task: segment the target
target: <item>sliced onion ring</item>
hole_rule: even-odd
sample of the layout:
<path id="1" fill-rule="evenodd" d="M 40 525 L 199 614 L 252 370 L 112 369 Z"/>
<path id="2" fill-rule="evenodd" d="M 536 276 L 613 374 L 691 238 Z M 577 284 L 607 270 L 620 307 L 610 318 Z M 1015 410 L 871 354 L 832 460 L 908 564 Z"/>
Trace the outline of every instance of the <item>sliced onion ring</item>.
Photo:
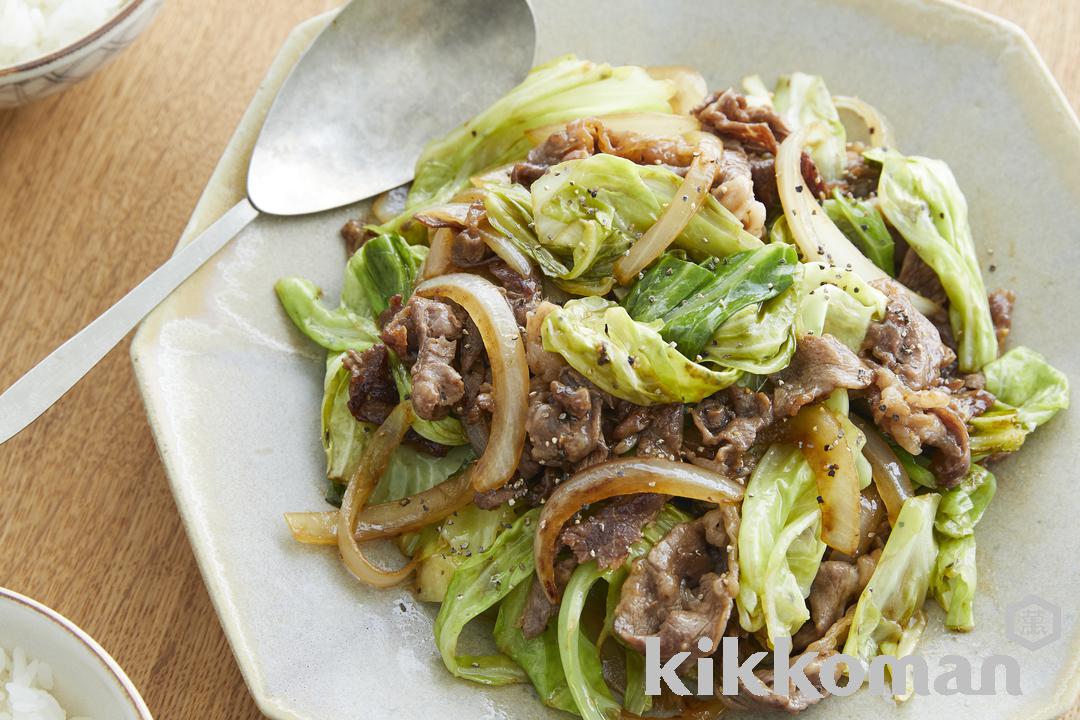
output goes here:
<path id="1" fill-rule="evenodd" d="M 673 84 L 675 92 L 669 101 L 674 113 L 691 117 L 692 110 L 704 101 L 708 93 L 708 85 L 698 70 L 691 67 L 674 65 L 676 66 L 651 66 L 645 68 L 650 77 L 659 80 L 668 80 Z"/>
<path id="2" fill-rule="evenodd" d="M 367 446 L 362 460 L 350 479 L 340 506 L 337 535 L 338 544 L 344 564 L 356 578 L 374 587 L 389 587 L 404 581 L 415 568 L 415 561 L 411 561 L 396 571 L 386 571 L 376 566 L 367 559 L 353 533 L 359 514 L 387 467 L 394 452 L 401 443 L 410 427 L 413 417 L 411 401 L 400 402 L 373 435 Z"/>
<path id="3" fill-rule="evenodd" d="M 373 201 L 372 211 L 378 223 L 383 224 L 390 222 L 394 218 L 404 212 L 409 191 L 409 185 L 403 185 L 384 192 Z"/>
<path id="4" fill-rule="evenodd" d="M 640 272 L 660 255 L 682 232 L 705 201 L 717 174 L 723 145 L 711 135 L 703 135 L 698 143 L 694 159 L 682 183 L 658 219 L 615 265 L 614 274 L 619 283 L 625 285 L 633 281 Z"/>
<path id="5" fill-rule="evenodd" d="M 449 479 L 425 491 L 406 498 L 365 507 L 359 516 L 354 529 L 354 537 L 359 541 L 390 537 L 420 529 L 441 520 L 468 505 L 475 495 L 471 482 L 475 464 L 453 478 Z"/>
<path id="6" fill-rule="evenodd" d="M 429 230 L 429 252 L 423 263 L 419 276 L 424 279 L 432 278 L 447 273 L 454 267 L 451 260 L 451 255 L 453 240 L 453 231 L 448 227 L 439 227 L 432 234 Z"/>
<path id="7" fill-rule="evenodd" d="M 834 266 L 852 270 L 867 282 L 887 277 L 886 273 L 876 266 L 857 249 L 828 217 L 807 187 L 801 171 L 802 154 L 805 143 L 817 124 L 811 123 L 790 134 L 780 145 L 775 162 L 778 190 L 787 224 L 805 261 L 822 261 Z M 914 306 L 925 315 L 931 315 L 941 310 L 936 303 L 908 289 L 909 298 Z"/>
<path id="8" fill-rule="evenodd" d="M 291 512 L 285 513 L 285 519 L 295 540 L 305 544 L 328 545 L 334 545 L 338 544 L 337 533 L 339 515 L 338 511 L 315 511 L 311 512 Z"/>
<path id="9" fill-rule="evenodd" d="M 880 148 L 895 147 L 895 143 L 890 126 L 884 116 L 873 106 L 860 98 L 852 96 L 833 96 L 834 104 L 838 110 L 850 112 L 860 118 L 865 125 L 871 147 Z"/>
<path id="10" fill-rule="evenodd" d="M 610 461 L 584 469 L 560 485 L 547 501 L 540 516 L 534 546 L 537 574 L 550 601 L 557 602 L 559 594 L 554 571 L 554 562 L 558 547 L 558 537 L 563 527 L 583 506 L 613 497 L 641 493 L 655 493 L 688 498 L 715 503 L 737 503 L 743 498 L 743 487 L 719 474 L 691 464 L 654 458 L 635 458 Z"/>
<path id="11" fill-rule="evenodd" d="M 852 415 L 851 419 L 862 431 L 866 438 L 863 454 L 869 461 L 875 486 L 888 512 L 890 525 L 894 525 L 905 501 L 914 495 L 914 490 L 908 474 L 892 449 L 876 430 L 861 418 Z"/>

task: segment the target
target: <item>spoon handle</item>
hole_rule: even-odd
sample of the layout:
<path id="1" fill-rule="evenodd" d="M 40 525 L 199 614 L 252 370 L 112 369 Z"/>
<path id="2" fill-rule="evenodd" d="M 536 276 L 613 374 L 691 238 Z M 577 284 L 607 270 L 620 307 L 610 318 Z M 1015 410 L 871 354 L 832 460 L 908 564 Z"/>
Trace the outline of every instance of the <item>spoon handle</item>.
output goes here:
<path id="1" fill-rule="evenodd" d="M 253 205 L 245 198 L 178 252 L 100 316 L 45 358 L 0 395 L 0 444 L 5 442 L 31 423 L 56 402 L 120 342 L 135 325 L 258 215 Z"/>

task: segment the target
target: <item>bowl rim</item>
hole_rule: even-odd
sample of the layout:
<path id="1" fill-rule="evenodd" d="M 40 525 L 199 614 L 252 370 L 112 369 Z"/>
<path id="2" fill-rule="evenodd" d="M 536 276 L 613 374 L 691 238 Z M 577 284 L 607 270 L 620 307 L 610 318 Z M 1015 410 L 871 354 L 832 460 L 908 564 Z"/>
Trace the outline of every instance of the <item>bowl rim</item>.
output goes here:
<path id="1" fill-rule="evenodd" d="M 34 611 L 79 640 L 112 677 L 123 691 L 128 702 L 140 720 L 154 720 L 145 702 L 136 688 L 123 670 L 107 651 L 83 630 L 58 612 L 33 599 L 7 588 L 0 587 L 0 600 L 9 600 Z"/>
<path id="2" fill-rule="evenodd" d="M 88 34 L 71 43 L 49 53 L 16 65 L 0 68 L 0 78 L 38 69 L 75 52 L 89 45 L 109 32 L 134 13 L 142 6 L 146 4 L 147 0 L 128 0 L 124 6 L 106 22 Z"/>

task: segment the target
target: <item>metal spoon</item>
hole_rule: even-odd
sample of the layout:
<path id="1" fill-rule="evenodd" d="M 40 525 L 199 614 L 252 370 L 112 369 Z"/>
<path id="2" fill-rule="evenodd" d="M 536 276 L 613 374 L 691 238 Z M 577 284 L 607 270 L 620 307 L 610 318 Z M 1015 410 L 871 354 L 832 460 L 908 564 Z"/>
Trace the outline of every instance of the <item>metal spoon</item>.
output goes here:
<path id="1" fill-rule="evenodd" d="M 408 181 L 423 143 L 441 135 L 499 97 L 523 78 L 533 61 L 536 29 L 527 0 L 354 0 L 331 21 L 300 60 L 277 95 L 258 138 L 248 169 L 247 197 L 79 333 L 71 338 L 0 395 L 0 443 L 6 442 L 56 402 L 115 346 L 145 316 L 260 213 L 289 216 L 320 212 L 362 200 Z"/>

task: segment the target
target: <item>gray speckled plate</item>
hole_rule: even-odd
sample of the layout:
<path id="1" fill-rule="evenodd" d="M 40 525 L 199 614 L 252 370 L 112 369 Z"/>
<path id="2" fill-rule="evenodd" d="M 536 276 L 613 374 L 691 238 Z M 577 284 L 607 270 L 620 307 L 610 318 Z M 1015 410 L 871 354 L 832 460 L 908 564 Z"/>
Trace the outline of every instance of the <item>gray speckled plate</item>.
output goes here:
<path id="1" fill-rule="evenodd" d="M 301 219 L 260 218 L 145 320 L 131 351 L 151 423 L 202 572 L 249 687 L 264 713 L 278 719 L 418 718 L 436 709 L 445 718 L 552 717 L 524 686 L 489 691 L 451 677 L 440 664 L 431 634 L 433 608 L 417 604 L 406 591 L 372 591 L 349 578 L 333 551 L 294 544 L 282 520 L 283 511 L 321 508 L 324 482 L 318 423 L 323 365 L 321 353 L 294 330 L 275 300 L 271 285 L 283 274 L 311 277 L 334 296 L 346 257 L 336 231 L 356 207 Z M 1080 375 L 1075 269 L 1080 262 L 1080 126 L 1028 39 L 1014 26 L 953 4 L 923 0 L 828 0 L 626 1 L 535 0 L 540 60 L 565 52 L 615 63 L 695 65 L 715 87 L 727 86 L 753 71 L 770 78 L 795 68 L 824 75 L 834 93 L 862 95 L 887 114 L 905 151 L 945 158 L 968 195 L 973 223 L 990 283 L 1019 291 L 1013 344 L 1031 344 L 1076 382 Z M 999 493 L 979 530 L 978 630 L 966 635 L 944 633 L 935 614 L 921 648 L 931 659 L 955 652 L 971 658 L 1009 652 L 1020 660 L 1022 696 L 919 697 L 900 708 L 866 693 L 822 703 L 809 717 L 857 717 L 1044 718 L 1065 711 L 1080 685 L 1076 556 L 1080 553 L 1080 496 L 1076 491 L 1080 413 L 1073 410 L 1039 431 L 1017 457 L 999 466 Z M 301 24 L 286 43 L 225 153 L 180 243 L 187 241 L 240 199 L 247 157 L 275 89 L 327 16 Z M 1061 609 L 1060 636 L 1036 651 L 1006 637 L 1006 608 L 1033 593 Z"/>

